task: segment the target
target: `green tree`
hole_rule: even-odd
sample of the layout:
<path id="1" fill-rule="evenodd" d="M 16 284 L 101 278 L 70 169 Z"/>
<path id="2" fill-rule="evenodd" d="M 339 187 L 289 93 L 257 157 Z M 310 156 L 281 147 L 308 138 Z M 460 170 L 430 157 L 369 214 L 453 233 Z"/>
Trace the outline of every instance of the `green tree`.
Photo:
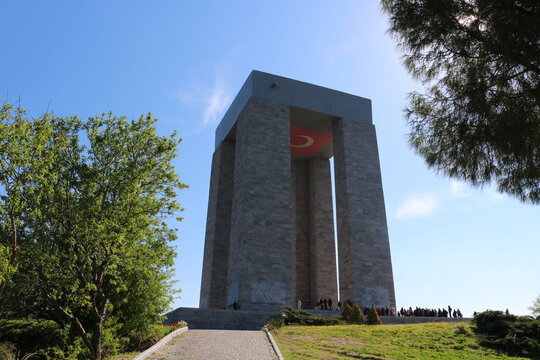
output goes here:
<path id="1" fill-rule="evenodd" d="M 379 316 L 374 306 L 372 306 L 369 311 L 366 324 L 367 323 L 369 325 L 381 325 L 382 323 L 382 321 Z"/>
<path id="2" fill-rule="evenodd" d="M 529 308 L 532 312 L 535 315 L 540 317 L 540 296 L 538 296 L 535 301 L 534 301 L 532 306 Z"/>
<path id="3" fill-rule="evenodd" d="M 47 309 L 54 309 L 58 322 L 69 324 L 82 340 L 94 360 L 102 359 L 105 351 L 113 351 L 121 337 L 142 335 L 150 323 L 160 319 L 159 315 L 165 310 L 171 295 L 171 270 L 175 253 L 169 242 L 176 239 L 175 232 L 164 221 L 182 209 L 175 199 L 177 190 L 184 188 L 171 164 L 180 141 L 176 136 L 162 137 L 156 134 L 155 119 L 149 114 L 133 121 L 109 113 L 82 121 L 75 117 L 53 117 L 49 115 L 40 118 L 52 129 L 46 143 L 51 163 L 42 183 L 24 187 L 21 192 L 33 191 L 39 194 L 38 201 L 31 197 L 26 204 L 28 210 L 21 214 L 25 247 L 21 248 L 18 276 L 26 283 L 35 283 Z M 21 119 L 29 124 L 36 120 Z"/>
<path id="4" fill-rule="evenodd" d="M 0 314 L 3 313 L 4 292 L 17 268 L 18 256 L 21 250 L 21 234 L 23 230 L 22 214 L 33 215 L 32 213 L 28 214 L 28 203 L 30 199 L 39 203 L 41 199 L 40 192 L 35 189 L 44 184 L 45 177 L 53 165 L 50 149 L 46 145 L 52 130 L 48 120 L 48 115 L 30 122 L 25 119 L 25 111 L 10 104 L 4 103 L 0 109 Z"/>
<path id="5" fill-rule="evenodd" d="M 409 143 L 425 160 L 431 169 L 478 186 L 495 181 L 499 191 L 513 195 L 526 202 L 540 204 L 540 20 L 540 3 L 536 0 L 498 1 L 482 0 L 382 0 L 382 7 L 390 19 L 390 33 L 397 38 L 400 47 L 404 52 L 404 64 L 411 74 L 426 87 L 425 93 L 410 93 L 406 117 L 411 128 Z"/>

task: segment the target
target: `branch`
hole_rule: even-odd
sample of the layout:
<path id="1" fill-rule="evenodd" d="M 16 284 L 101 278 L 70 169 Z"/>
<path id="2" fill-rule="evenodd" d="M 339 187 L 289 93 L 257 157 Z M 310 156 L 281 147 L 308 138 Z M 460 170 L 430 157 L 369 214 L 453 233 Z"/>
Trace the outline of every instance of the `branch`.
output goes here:
<path id="1" fill-rule="evenodd" d="M 47 294 L 47 297 L 53 302 L 54 306 L 60 313 L 60 314 L 66 318 L 66 320 L 70 321 L 72 325 L 82 339 L 85 344 L 89 349 L 92 355 L 92 358 L 94 358 L 97 349 L 95 349 L 92 343 L 88 337 L 88 335 L 84 328 L 78 319 L 74 316 L 68 313 L 63 307 L 58 304 L 50 294 Z"/>
<path id="2" fill-rule="evenodd" d="M 70 322 L 85 344 L 91 352 L 92 358 L 94 358 L 96 351 L 85 330 L 83 326 L 76 316 L 70 314 L 67 310 L 62 307 L 51 293 L 48 282 L 45 276 L 42 271 L 38 270 L 40 276 L 42 289 L 45 291 L 46 296 L 52 304 L 54 308 L 58 311 L 60 315 Z"/>

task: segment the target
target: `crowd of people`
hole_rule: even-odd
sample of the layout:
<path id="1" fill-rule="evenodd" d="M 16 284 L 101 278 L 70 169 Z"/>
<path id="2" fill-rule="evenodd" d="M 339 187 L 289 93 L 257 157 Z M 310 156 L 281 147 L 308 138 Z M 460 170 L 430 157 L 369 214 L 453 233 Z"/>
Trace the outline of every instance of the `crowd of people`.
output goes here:
<path id="1" fill-rule="evenodd" d="M 401 308 L 397 315 L 400 316 L 412 316 L 419 317 L 417 316 L 430 317 L 442 317 L 459 318 L 463 318 L 463 314 L 459 308 L 453 310 L 449 305 L 448 308 L 442 308 L 435 309 L 421 308 L 417 307 L 413 310 L 411 306 L 407 309 Z"/>
<path id="2" fill-rule="evenodd" d="M 433 309 L 416 307 L 414 310 L 411 306 L 408 310 L 402 307 L 398 312 L 394 307 L 375 307 L 376 312 L 380 316 L 416 317 L 435 317 L 458 318 L 463 318 L 463 314 L 459 308 L 453 309 L 449 306 L 446 308 L 441 308 Z M 351 307 L 354 305 L 349 298 L 343 302 L 340 299 L 337 303 L 333 302 L 331 298 L 321 298 L 316 303 L 313 307 L 309 299 L 304 302 L 302 302 L 299 298 L 297 302 L 297 309 L 311 309 L 324 310 L 341 311 L 345 303 L 348 303 Z M 368 315 L 370 307 L 364 305 L 361 309 L 364 315 Z M 334 308 L 333 304 L 337 305 Z"/>
<path id="3" fill-rule="evenodd" d="M 304 302 L 302 302 L 299 298 L 297 301 L 297 309 L 309 309 L 330 310 L 337 310 L 340 306 L 340 301 L 338 304 L 338 308 L 333 307 L 333 302 L 331 298 L 321 298 L 316 302 L 315 307 L 313 307 L 310 300 L 309 299 Z"/>

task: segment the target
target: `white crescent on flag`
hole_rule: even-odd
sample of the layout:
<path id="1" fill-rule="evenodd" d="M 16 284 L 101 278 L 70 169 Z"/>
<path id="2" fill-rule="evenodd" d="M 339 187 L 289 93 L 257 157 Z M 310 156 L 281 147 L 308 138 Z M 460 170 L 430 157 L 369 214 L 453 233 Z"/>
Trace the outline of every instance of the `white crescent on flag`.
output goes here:
<path id="1" fill-rule="evenodd" d="M 301 148 L 305 148 L 309 147 L 314 144 L 314 140 L 312 137 L 304 135 L 296 135 L 297 137 L 301 137 L 306 139 L 306 142 L 303 144 L 299 145 L 295 145 L 291 144 L 291 147 Z"/>

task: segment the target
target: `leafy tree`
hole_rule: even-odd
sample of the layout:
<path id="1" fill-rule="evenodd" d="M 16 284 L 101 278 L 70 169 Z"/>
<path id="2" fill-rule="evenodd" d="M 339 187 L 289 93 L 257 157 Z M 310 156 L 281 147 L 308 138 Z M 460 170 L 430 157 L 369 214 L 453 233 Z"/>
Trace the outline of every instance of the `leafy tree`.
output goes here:
<path id="1" fill-rule="evenodd" d="M 531 310 L 533 314 L 539 317 L 540 317 L 540 296 L 538 296 L 534 302 L 533 301 L 533 305 L 529 308 Z"/>
<path id="2" fill-rule="evenodd" d="M 179 179 L 171 163 L 180 140 L 175 136 L 163 137 L 156 135 L 155 121 L 150 114 L 129 122 L 110 113 L 83 121 L 75 117 L 54 117 L 47 115 L 40 118 L 50 129 L 45 146 L 48 150 L 50 164 L 41 183 L 23 186 L 21 193 L 26 194 L 32 191 L 40 196 L 26 199 L 26 211 L 21 213 L 20 220 L 24 231 L 20 234 L 25 246 L 21 248 L 18 281 L 28 284 L 35 284 L 46 308 L 42 312 L 54 310 L 57 322 L 69 324 L 82 340 L 93 360 L 102 359 L 105 350 L 111 351 L 120 345 L 119 338 L 140 335 L 148 330 L 149 323 L 160 319 L 159 314 L 165 310 L 171 295 L 171 269 L 175 253 L 169 242 L 176 239 L 175 232 L 165 223 L 166 219 L 181 209 L 175 199 L 177 190 L 186 187 Z M 30 124 L 36 122 L 22 117 L 21 121 Z"/>
<path id="3" fill-rule="evenodd" d="M 382 323 L 382 321 L 379 316 L 376 310 L 373 305 L 372 306 L 369 311 L 366 324 L 367 323 L 369 325 L 381 325 Z"/>
<path id="4" fill-rule="evenodd" d="M 496 181 L 499 190 L 518 197 L 523 201 L 540 204 L 540 20 L 540 2 L 535 0 L 497 1 L 483 0 L 382 0 L 382 7 L 390 18 L 390 33 L 397 38 L 400 48 L 404 50 L 404 64 L 413 76 L 426 86 L 425 93 L 410 93 L 406 117 L 411 128 L 409 143 L 425 160 L 430 167 L 449 176 L 463 180 L 477 186 Z"/>
<path id="5" fill-rule="evenodd" d="M 33 122 L 26 122 L 24 109 L 15 108 L 10 104 L 4 103 L 0 109 L 0 315 L 3 311 L 4 291 L 17 268 L 18 256 L 21 250 L 21 233 L 23 229 L 21 218 L 22 214 L 28 211 L 28 203 L 30 199 L 36 202 L 40 202 L 40 193 L 35 189 L 39 184 L 44 184 L 44 178 L 53 165 L 51 155 L 46 143 L 51 134 L 51 127 L 48 121 L 48 115 Z"/>

